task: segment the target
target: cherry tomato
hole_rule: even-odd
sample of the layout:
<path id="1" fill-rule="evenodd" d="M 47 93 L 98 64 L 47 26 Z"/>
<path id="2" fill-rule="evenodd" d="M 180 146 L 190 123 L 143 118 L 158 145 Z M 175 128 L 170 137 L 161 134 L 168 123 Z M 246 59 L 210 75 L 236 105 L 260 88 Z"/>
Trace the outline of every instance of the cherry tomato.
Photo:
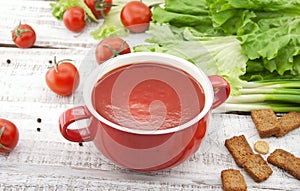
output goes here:
<path id="1" fill-rule="evenodd" d="M 125 4 L 125 5 L 122 9 L 120 15 L 121 21 L 126 28 L 133 32 L 137 33 L 146 31 L 149 27 L 149 24 L 151 20 L 151 9 L 141 1 L 132 1 Z"/>
<path id="2" fill-rule="evenodd" d="M 112 6 L 115 6 L 112 4 L 112 0 L 84 0 L 85 4 L 89 7 L 96 18 L 98 19 L 105 16 L 110 10 Z"/>
<path id="3" fill-rule="evenodd" d="M 33 46 L 36 40 L 36 34 L 34 30 L 30 25 L 26 24 L 22 24 L 20 23 L 12 32 L 12 39 L 16 45 L 17 47 L 22 48 L 29 48 Z"/>
<path id="4" fill-rule="evenodd" d="M 56 59 L 54 59 L 54 66 L 49 69 L 46 74 L 45 79 L 46 77 L 46 82 L 49 88 L 55 93 L 62 96 L 68 96 L 72 94 L 77 88 L 79 84 L 80 80 L 80 78 L 79 73 L 77 69 L 71 62 L 65 61 L 56 62 Z"/>
<path id="5" fill-rule="evenodd" d="M 72 7 L 68 9 L 67 9 L 64 14 L 63 17 L 63 21 L 67 29 L 74 32 L 78 32 L 82 31 L 85 27 L 86 23 L 85 22 L 85 13 L 83 8 L 79 7 Z"/>
<path id="6" fill-rule="evenodd" d="M 110 37 L 112 38 L 107 38 L 99 42 L 96 48 L 96 49 L 95 53 L 98 64 L 100 64 L 111 58 L 115 57 L 122 54 L 126 54 L 131 52 L 130 48 L 127 42 L 122 39 L 118 37 Z"/>
<path id="7" fill-rule="evenodd" d="M 10 121 L 5 119 L 1 119 L 0 117 L 0 152 L 11 152 L 16 146 L 18 142 L 19 138 L 19 132 L 15 124 L 14 124 Z"/>

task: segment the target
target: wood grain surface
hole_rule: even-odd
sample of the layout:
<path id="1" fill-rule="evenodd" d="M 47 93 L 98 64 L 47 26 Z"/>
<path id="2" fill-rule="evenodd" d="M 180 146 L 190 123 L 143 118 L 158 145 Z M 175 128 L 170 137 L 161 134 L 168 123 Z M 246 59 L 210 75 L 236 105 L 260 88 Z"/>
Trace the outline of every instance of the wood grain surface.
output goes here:
<path id="1" fill-rule="evenodd" d="M 282 170 L 271 165 L 273 173 L 269 179 L 261 183 L 254 182 L 243 169 L 238 167 L 224 145 L 225 139 L 238 135 L 244 134 L 252 147 L 256 141 L 260 139 L 250 116 L 234 114 L 214 113 L 205 139 L 197 153 L 187 161 L 177 167 L 163 171 L 148 173 L 142 173 L 130 171 L 117 166 L 110 162 L 95 149 L 92 143 L 85 143 L 81 145 L 67 141 L 61 136 L 58 126 L 58 116 L 67 109 L 75 106 L 84 104 L 82 97 L 82 84 L 90 68 L 86 66 L 96 62 L 92 50 L 98 42 L 89 33 L 97 28 L 101 23 L 91 23 L 82 33 L 76 34 L 67 30 L 61 21 L 56 20 L 51 14 L 51 8 L 48 1 L 35 0 L 31 1 L 12 0 L 0 2 L 0 117 L 13 121 L 19 129 L 20 133 L 19 143 L 13 152 L 9 154 L 0 154 L 0 190 L 6 191 L 15 190 L 24 190 L 28 191 L 43 190 L 130 190 L 187 191 L 194 190 L 213 191 L 222 190 L 222 186 L 220 174 L 223 169 L 232 168 L 239 169 L 245 177 L 249 190 L 257 191 L 261 190 L 280 191 L 287 190 L 291 191 L 300 190 L 300 182 Z M 71 58 L 80 70 L 83 76 L 80 87 L 72 96 L 66 97 L 59 96 L 50 91 L 45 82 L 45 74 L 55 55 L 59 59 Z M 18 49 L 11 40 L 11 31 L 20 21 L 31 25 L 36 30 L 37 36 L 35 47 L 28 49 Z M 280 139 L 275 137 L 263 139 L 270 144 L 270 153 L 277 148 L 281 148 L 291 152 L 300 158 L 300 129 L 296 129 Z M 144 35 L 132 35 L 126 38 L 132 45 L 140 42 Z M 268 154 L 263 156 L 266 160 Z M 37 122 L 39 117 L 42 122 Z"/>

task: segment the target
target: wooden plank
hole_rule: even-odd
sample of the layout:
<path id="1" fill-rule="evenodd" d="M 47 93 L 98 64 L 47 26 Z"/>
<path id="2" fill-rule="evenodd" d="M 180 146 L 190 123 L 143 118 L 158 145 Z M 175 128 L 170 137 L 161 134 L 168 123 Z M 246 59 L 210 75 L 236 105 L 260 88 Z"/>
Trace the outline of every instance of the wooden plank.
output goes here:
<path id="1" fill-rule="evenodd" d="M 9 154 L 0 154 L 0 190 L 151 190 L 182 190 L 186 191 L 193 190 L 222 190 L 220 174 L 224 168 L 238 168 L 231 156 L 224 146 L 225 139 L 240 134 L 245 134 L 251 146 L 260 139 L 249 115 L 219 114 L 214 114 L 205 139 L 200 149 L 194 156 L 184 163 L 174 168 L 158 172 L 148 173 L 133 172 L 114 165 L 103 156 L 94 148 L 92 143 L 83 143 L 83 147 L 76 143 L 72 143 L 64 139 L 61 135 L 58 128 L 58 117 L 63 111 L 74 106 L 83 104 L 82 91 L 84 80 L 97 65 L 95 62 L 94 49 L 97 42 L 90 36 L 88 32 L 95 29 L 95 25 L 90 26 L 82 33 L 78 35 L 66 30 L 61 21 L 55 20 L 52 16 L 48 1 L 35 0 L 20 4 L 21 1 L 1 1 L 0 12 L 0 19 L 3 26 L 0 31 L 0 116 L 12 120 L 20 130 L 20 141 L 15 150 Z M 59 59 L 70 58 L 74 60 L 81 73 L 82 79 L 79 89 L 71 97 L 64 97 L 58 96 L 49 90 L 45 83 L 45 74 L 50 61 L 55 55 Z M 250 190 L 299 190 L 299 181 L 276 167 L 272 167 L 274 172 L 267 181 L 260 183 L 255 182 L 241 169 Z M 10 37 L 10 31 L 20 20 L 32 24 L 39 34 L 36 45 L 45 48 L 20 49 L 13 46 Z M 285 149 L 300 157 L 300 150 L 298 145 L 300 129 L 296 129 L 280 139 L 274 137 L 266 139 L 270 145 L 270 152 L 279 147 Z M 132 45 L 141 43 L 144 35 L 136 34 L 126 38 Z M 41 123 L 37 122 L 37 118 L 42 119 Z"/>
<path id="2" fill-rule="evenodd" d="M 24 130 L 22 134 L 23 136 L 17 149 L 4 159 L 0 158 L 2 166 L 0 171 L 15 179 L 14 173 L 8 165 L 22 165 L 19 167 L 14 167 L 16 170 L 23 169 L 22 171 L 28 178 L 32 179 L 32 171 L 39 177 L 44 177 L 44 181 L 49 180 L 48 171 L 45 172 L 45 168 L 51 168 L 51 176 L 56 179 L 60 179 L 59 172 L 54 169 L 63 169 L 67 180 L 72 181 L 74 178 L 86 180 L 100 179 L 106 177 L 117 186 L 129 184 L 133 180 L 143 188 L 143 180 L 154 179 L 157 181 L 153 186 L 160 184 L 177 187 L 184 187 L 202 190 L 216 190 L 220 189 L 220 181 L 219 174 L 222 169 L 231 167 L 237 168 L 232 158 L 223 145 L 225 131 L 230 132 L 230 137 L 234 132 L 229 127 L 221 126 L 222 128 L 218 130 L 222 121 L 216 122 L 211 127 L 202 148 L 188 161 L 181 165 L 170 170 L 153 173 L 141 173 L 131 172 L 116 166 L 100 155 L 92 148 L 92 144 L 86 143 L 81 147 L 77 144 L 64 141 L 60 136 L 58 132 L 55 132 L 56 125 L 51 123 L 53 121 L 43 122 L 42 132 L 37 132 L 33 129 L 30 131 Z M 266 182 L 258 184 L 252 181 L 242 169 L 250 188 L 263 189 L 271 188 L 285 191 L 286 187 L 297 190 L 297 180 L 292 178 L 280 170 L 273 167 L 274 173 Z M 231 122 L 238 120 L 245 120 L 243 116 L 231 116 Z M 296 138 L 299 132 L 294 132 L 289 136 L 294 141 L 298 141 L 292 138 Z M 216 119 L 223 119 L 227 120 L 227 116 L 217 115 Z M 254 140 L 259 139 L 256 135 L 249 139 L 250 144 Z M 120 178 L 119 176 L 129 176 L 130 180 Z M 278 139 L 274 138 L 270 144 L 278 142 Z M 253 128 L 249 128 L 250 133 L 255 133 Z M 24 128 L 31 126 L 25 123 Z M 32 119 L 27 123 L 34 123 Z M 249 131 L 244 133 L 249 135 Z M 33 140 L 32 141 L 32 137 L 37 137 Z M 22 124 L 26 120 L 22 120 Z"/>

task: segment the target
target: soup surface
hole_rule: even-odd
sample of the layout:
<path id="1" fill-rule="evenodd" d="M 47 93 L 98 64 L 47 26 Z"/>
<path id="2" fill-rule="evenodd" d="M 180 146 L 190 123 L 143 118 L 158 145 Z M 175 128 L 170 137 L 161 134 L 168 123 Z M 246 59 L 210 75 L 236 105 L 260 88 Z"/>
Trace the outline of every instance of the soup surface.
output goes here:
<path id="1" fill-rule="evenodd" d="M 154 63 L 133 63 L 117 68 L 111 71 L 100 78 L 94 87 L 92 95 L 92 102 L 95 109 L 101 116 L 108 120 L 121 126 L 133 129 L 152 130 L 172 128 L 187 122 L 192 119 L 202 111 L 205 101 L 205 97 L 201 85 L 192 77 L 185 72 L 172 66 Z"/>

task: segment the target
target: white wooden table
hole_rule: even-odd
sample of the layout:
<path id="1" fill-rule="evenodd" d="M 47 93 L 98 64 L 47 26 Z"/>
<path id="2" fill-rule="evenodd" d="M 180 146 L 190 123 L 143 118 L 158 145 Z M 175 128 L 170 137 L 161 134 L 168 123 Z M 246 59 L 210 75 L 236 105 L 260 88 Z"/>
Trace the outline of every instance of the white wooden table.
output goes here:
<path id="1" fill-rule="evenodd" d="M 83 69 L 85 63 L 93 62 L 95 58 L 91 54 L 91 49 L 99 42 L 90 37 L 89 32 L 97 28 L 99 24 L 90 24 L 81 34 L 75 34 L 67 30 L 61 21 L 57 21 L 51 14 L 51 8 L 48 1 L 18 1 L 14 0 L 6 1 L 1 0 L 0 6 L 0 117 L 13 121 L 20 130 L 20 140 L 14 151 L 9 154 L 0 154 L 0 190 L 141 190 L 222 190 L 220 173 L 223 169 L 235 168 L 240 170 L 245 177 L 249 190 L 300 190 L 300 181 L 276 167 L 272 166 L 273 174 L 269 179 L 261 183 L 254 182 L 243 169 L 238 168 L 231 156 L 224 145 L 225 139 L 237 135 L 245 134 L 251 146 L 260 138 L 249 115 L 223 114 L 213 114 L 209 129 L 206 138 L 198 152 L 190 159 L 177 167 L 163 171 L 150 173 L 143 173 L 133 172 L 114 165 L 94 149 L 92 143 L 85 143 L 81 146 L 77 143 L 73 143 L 66 140 L 61 136 L 58 126 L 58 116 L 65 110 L 76 105 L 83 105 L 81 85 L 74 95 L 67 97 L 60 97 L 50 91 L 45 82 L 45 74 L 49 63 L 55 55 L 59 59 L 69 58 L 74 60 L 77 67 Z M 21 21 L 29 24 L 35 29 L 37 36 L 36 47 L 29 49 L 20 49 L 15 47 L 11 39 L 11 30 Z M 281 138 L 269 138 L 265 139 L 270 145 L 270 152 L 277 148 L 283 148 L 300 157 L 300 128 Z M 127 39 L 132 44 L 137 43 L 138 36 L 132 36 Z M 41 122 L 36 122 L 39 117 Z"/>

